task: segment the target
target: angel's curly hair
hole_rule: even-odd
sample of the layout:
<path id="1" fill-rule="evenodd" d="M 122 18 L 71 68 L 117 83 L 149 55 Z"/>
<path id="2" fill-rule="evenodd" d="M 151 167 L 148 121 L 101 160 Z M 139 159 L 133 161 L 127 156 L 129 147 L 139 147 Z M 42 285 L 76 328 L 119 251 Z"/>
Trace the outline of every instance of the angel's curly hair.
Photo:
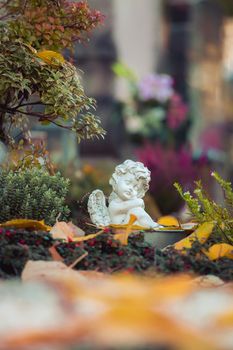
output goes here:
<path id="1" fill-rule="evenodd" d="M 138 196 L 142 199 L 149 188 L 150 176 L 150 171 L 145 167 L 143 163 L 130 160 L 126 160 L 121 164 L 116 167 L 114 173 L 113 172 L 111 179 L 110 177 L 109 183 L 113 188 L 114 191 L 115 189 L 118 178 L 122 175 L 129 173 L 133 175 L 134 175 L 137 180 L 141 179 L 142 180 L 142 185 L 138 192 Z"/>

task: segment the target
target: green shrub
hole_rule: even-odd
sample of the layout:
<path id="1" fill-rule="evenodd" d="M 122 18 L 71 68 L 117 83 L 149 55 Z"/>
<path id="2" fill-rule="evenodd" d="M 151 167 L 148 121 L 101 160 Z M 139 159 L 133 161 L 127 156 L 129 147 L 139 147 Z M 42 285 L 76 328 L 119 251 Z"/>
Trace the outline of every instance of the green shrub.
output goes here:
<path id="1" fill-rule="evenodd" d="M 186 203 L 189 210 L 192 215 L 194 220 L 199 223 L 214 221 L 216 225 L 215 226 L 215 232 L 221 237 L 222 241 L 226 241 L 228 243 L 233 244 L 233 190 L 231 182 L 226 181 L 216 172 L 212 172 L 211 175 L 217 182 L 221 189 L 223 193 L 224 199 L 224 203 L 221 205 L 215 202 L 206 192 L 203 187 L 201 181 L 196 181 L 195 184 L 196 188 L 194 190 L 192 195 L 189 191 L 184 192 L 181 186 L 177 182 L 174 185 L 183 199 Z"/>
<path id="2" fill-rule="evenodd" d="M 69 210 L 65 203 L 65 197 L 68 191 L 69 180 L 63 178 L 60 173 L 52 176 L 44 170 L 34 168 L 16 172 L 1 170 L 0 175 L 0 222 L 7 221 L 16 218 L 23 218 L 39 220 L 44 219 L 45 223 L 51 225 L 55 223 L 57 217 L 61 212 L 60 220 L 64 219 L 68 216 Z"/>

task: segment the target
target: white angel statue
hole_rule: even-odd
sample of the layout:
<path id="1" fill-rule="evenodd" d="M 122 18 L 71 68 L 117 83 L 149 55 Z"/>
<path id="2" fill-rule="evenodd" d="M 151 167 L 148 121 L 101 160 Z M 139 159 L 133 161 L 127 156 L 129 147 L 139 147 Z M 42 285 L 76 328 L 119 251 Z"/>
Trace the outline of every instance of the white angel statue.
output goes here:
<path id="1" fill-rule="evenodd" d="M 153 220 L 145 210 L 143 198 L 149 187 L 150 177 L 150 171 L 141 162 L 137 162 L 130 160 L 126 160 L 125 162 L 117 166 L 109 182 L 113 189 L 109 197 L 109 204 L 107 208 L 104 193 L 100 190 L 93 191 L 89 197 L 88 202 L 88 212 L 93 223 L 98 226 L 107 226 L 110 224 L 127 224 L 130 218 L 130 214 L 134 214 L 137 218 L 136 225 L 138 225 L 149 228 L 159 228 L 161 226 Z"/>

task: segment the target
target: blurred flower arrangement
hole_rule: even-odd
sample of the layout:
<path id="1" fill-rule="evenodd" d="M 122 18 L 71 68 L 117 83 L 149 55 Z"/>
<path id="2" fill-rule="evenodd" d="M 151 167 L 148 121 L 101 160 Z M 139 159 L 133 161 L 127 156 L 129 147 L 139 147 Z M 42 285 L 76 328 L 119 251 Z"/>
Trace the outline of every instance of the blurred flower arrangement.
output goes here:
<path id="1" fill-rule="evenodd" d="M 174 82 L 171 76 L 164 74 L 160 74 L 152 73 L 138 80 L 130 69 L 121 63 L 117 63 L 113 66 L 113 70 L 117 76 L 126 79 L 129 85 L 130 98 L 122 103 L 122 114 L 127 132 L 130 137 L 130 141 L 137 146 L 135 151 L 137 158 L 147 166 L 151 172 L 150 193 L 155 200 L 162 214 L 167 214 L 172 212 L 176 212 L 180 209 L 182 202 L 173 185 L 175 182 L 179 182 L 187 190 L 193 189 L 193 181 L 203 177 L 208 169 L 208 158 L 201 153 L 198 158 L 194 160 L 192 149 L 188 139 L 189 130 L 191 126 L 188 107 L 174 87 Z"/>
<path id="2" fill-rule="evenodd" d="M 129 134 L 133 141 L 140 144 L 145 140 L 159 140 L 164 143 L 168 144 L 172 144 L 176 143 L 177 136 L 181 134 L 188 126 L 188 107 L 179 94 L 175 90 L 173 86 L 174 84 L 172 77 L 166 74 L 160 74 L 152 73 L 147 75 L 140 80 L 137 80 L 132 71 L 121 63 L 117 63 L 112 67 L 116 75 L 124 78 L 128 81 L 130 89 L 130 99 L 123 104 L 123 116 L 127 133 Z"/>

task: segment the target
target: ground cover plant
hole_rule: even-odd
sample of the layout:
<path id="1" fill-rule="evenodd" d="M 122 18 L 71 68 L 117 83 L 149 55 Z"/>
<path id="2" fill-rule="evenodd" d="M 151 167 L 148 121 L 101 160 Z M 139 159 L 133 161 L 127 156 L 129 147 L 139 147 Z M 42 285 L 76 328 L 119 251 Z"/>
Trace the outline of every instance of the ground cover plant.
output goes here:
<path id="1" fill-rule="evenodd" d="M 142 272 L 150 267 L 154 258 L 154 249 L 148 244 L 144 242 L 142 234 L 135 238 L 131 238 L 128 246 L 122 246 L 120 242 L 115 240 L 113 235 L 109 232 L 84 242 L 65 242 L 58 239 L 54 239 L 50 233 L 43 231 L 31 231 L 20 228 L 17 229 L 13 228 L 0 228 L 0 275 L 2 278 L 19 277 L 27 260 L 53 260 L 52 256 L 48 248 L 54 247 L 58 253 L 67 265 L 71 265 L 78 258 L 87 253 L 89 254 L 73 267 L 76 269 L 85 270 L 92 270 L 111 273 L 120 271 L 137 272 Z"/>
<path id="2" fill-rule="evenodd" d="M 216 260 L 211 260 L 203 253 L 203 249 L 208 249 L 210 245 L 220 241 L 211 241 L 211 240 L 204 245 L 198 242 L 194 242 L 192 246 L 186 254 L 184 254 L 177 250 L 173 247 L 168 247 L 165 251 L 156 250 L 155 255 L 154 265 L 155 269 L 158 273 L 166 274 L 181 273 L 189 273 L 199 275 L 214 275 L 219 277 L 225 281 L 233 281 L 233 260 L 229 258 L 224 257 Z"/>
<path id="3" fill-rule="evenodd" d="M 212 239 L 203 244 L 195 242 L 187 254 L 183 254 L 183 252 L 176 249 L 172 246 L 162 250 L 156 248 L 144 241 L 144 232 L 129 237 L 128 245 L 122 245 L 120 241 L 116 240 L 112 231 L 109 230 L 97 236 L 82 242 L 76 242 L 71 239 L 67 241 L 59 239 L 54 239 L 50 232 L 18 228 L 2 227 L 0 230 L 0 274 L 1 278 L 7 278 L 20 277 L 22 271 L 25 265 L 28 260 L 42 260 L 49 261 L 55 259 L 64 261 L 67 265 L 79 270 L 89 270 L 108 273 L 116 273 L 122 271 L 126 273 L 140 273 L 152 275 L 163 274 L 186 273 L 206 275 L 214 275 L 219 277 L 225 281 L 233 280 L 233 263 L 231 258 L 223 257 L 215 261 L 209 259 L 203 252 L 203 248 L 207 249 L 213 243 Z"/>

